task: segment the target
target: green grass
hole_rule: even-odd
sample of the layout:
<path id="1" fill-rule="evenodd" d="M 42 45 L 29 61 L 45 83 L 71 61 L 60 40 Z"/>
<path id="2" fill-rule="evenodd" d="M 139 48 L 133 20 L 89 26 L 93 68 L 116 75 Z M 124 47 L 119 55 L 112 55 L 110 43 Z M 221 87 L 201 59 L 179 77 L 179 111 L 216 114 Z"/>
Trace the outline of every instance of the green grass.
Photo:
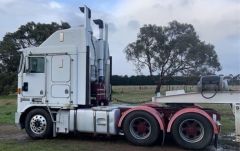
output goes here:
<path id="1" fill-rule="evenodd" d="M 221 119 L 220 123 L 222 124 L 221 129 L 221 134 L 227 134 L 231 133 L 235 131 L 235 126 L 233 111 L 232 113 L 231 107 L 230 105 L 222 104 L 202 104 L 203 107 L 212 108 L 216 110 L 221 115 Z"/>
<path id="2" fill-rule="evenodd" d="M 0 99 L 0 124 L 14 124 L 14 120 L 16 109 L 17 108 L 16 105 L 16 96 L 1 96 Z"/>
<path id="3" fill-rule="evenodd" d="M 153 95 L 154 97 L 154 91 L 147 89 L 134 90 L 128 89 L 124 88 L 126 89 L 120 89 L 114 88 L 113 91 L 113 102 L 114 100 L 116 104 L 117 102 L 118 101 L 114 99 L 122 100 L 132 103 L 142 102 L 143 101 L 150 100 Z"/>
<path id="4" fill-rule="evenodd" d="M 1 100 L 8 99 L 15 99 L 16 101 L 17 96 L 15 95 L 8 95 L 6 96 L 0 96 L 0 98 Z M 1 105 L 1 102 L 0 103 Z"/>
<path id="5" fill-rule="evenodd" d="M 30 140 L 19 142 L 20 141 L 10 140 L 1 141 L 0 144 L 0 151 L 67 151 L 65 150 L 72 151 L 79 151 L 81 150 L 88 151 L 93 149 L 93 147 L 92 147 L 87 144 L 81 143 L 75 141 L 61 140 L 57 139 L 54 139 L 50 140 L 40 140 L 28 141 Z"/>

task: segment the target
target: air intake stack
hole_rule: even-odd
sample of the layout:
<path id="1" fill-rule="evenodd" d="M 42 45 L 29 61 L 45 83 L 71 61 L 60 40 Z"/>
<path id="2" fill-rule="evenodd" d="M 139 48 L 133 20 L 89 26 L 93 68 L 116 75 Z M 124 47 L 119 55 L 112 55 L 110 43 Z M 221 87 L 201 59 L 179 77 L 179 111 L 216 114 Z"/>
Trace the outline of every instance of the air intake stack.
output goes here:
<path id="1" fill-rule="evenodd" d="M 92 21 L 97 25 L 98 25 L 99 29 L 99 39 L 102 40 L 103 40 L 103 31 L 104 25 L 102 20 L 101 19 L 97 19 Z"/>
<path id="2" fill-rule="evenodd" d="M 80 10 L 84 15 L 84 20 L 85 18 L 84 25 L 85 27 L 88 32 L 92 32 L 91 23 L 91 10 L 86 6 L 78 8 L 80 9 Z"/>
<path id="3" fill-rule="evenodd" d="M 98 19 L 96 20 L 94 20 L 94 22 L 97 26 L 98 24 L 99 30 L 99 38 L 97 42 L 99 50 L 96 50 L 99 52 L 96 52 L 97 56 L 98 68 L 98 81 L 100 82 L 104 82 L 104 56 L 106 49 L 105 51 L 105 46 L 104 42 L 105 43 L 103 39 L 103 31 L 104 25 L 102 20 Z"/>

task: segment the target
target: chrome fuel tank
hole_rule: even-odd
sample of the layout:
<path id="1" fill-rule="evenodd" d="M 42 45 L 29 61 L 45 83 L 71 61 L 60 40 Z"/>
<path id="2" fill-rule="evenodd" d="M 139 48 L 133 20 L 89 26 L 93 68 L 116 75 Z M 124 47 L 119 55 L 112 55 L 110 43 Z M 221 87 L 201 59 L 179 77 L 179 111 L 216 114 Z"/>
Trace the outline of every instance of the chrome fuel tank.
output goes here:
<path id="1" fill-rule="evenodd" d="M 109 134 L 114 135 L 118 134 L 118 132 L 117 123 L 120 117 L 120 111 L 118 108 L 114 107 L 93 107 L 95 108 L 85 109 L 71 110 L 70 113 L 70 131 L 74 131 L 74 129 L 79 132 L 85 132 L 99 134 Z M 74 117 L 75 115 L 75 119 Z"/>

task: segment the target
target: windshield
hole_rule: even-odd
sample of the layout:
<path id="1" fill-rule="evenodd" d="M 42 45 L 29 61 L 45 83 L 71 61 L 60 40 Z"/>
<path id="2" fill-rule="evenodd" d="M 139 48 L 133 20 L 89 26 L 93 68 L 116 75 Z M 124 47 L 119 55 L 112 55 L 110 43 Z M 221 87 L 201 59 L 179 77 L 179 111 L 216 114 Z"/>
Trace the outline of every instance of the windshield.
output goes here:
<path id="1" fill-rule="evenodd" d="M 20 53 L 20 60 L 19 64 L 18 73 L 20 73 L 23 67 L 23 57 L 24 59 L 23 54 L 24 53 Z"/>

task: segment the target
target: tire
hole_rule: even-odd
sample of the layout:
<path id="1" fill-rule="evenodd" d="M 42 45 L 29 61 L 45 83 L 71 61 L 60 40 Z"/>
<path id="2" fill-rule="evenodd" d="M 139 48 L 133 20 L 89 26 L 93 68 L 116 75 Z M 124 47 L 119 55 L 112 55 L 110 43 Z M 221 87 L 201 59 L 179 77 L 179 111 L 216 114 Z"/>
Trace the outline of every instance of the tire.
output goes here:
<path id="1" fill-rule="evenodd" d="M 172 128 L 172 133 L 173 137 L 178 144 L 184 148 L 188 149 L 197 150 L 202 149 L 206 147 L 211 143 L 213 136 L 213 129 L 211 124 L 208 119 L 199 114 L 193 113 L 187 113 L 178 117 L 174 122 Z"/>
<path id="2" fill-rule="evenodd" d="M 126 116 L 124 120 L 123 127 L 124 134 L 127 140 L 133 144 L 143 146 L 148 146 L 152 145 L 157 142 L 160 132 L 159 125 L 155 118 L 150 114 L 144 111 L 133 111 Z"/>
<path id="3" fill-rule="evenodd" d="M 33 139 L 40 139 L 49 138 L 53 136 L 53 123 L 49 114 L 46 110 L 42 109 L 34 109 L 27 114 L 25 122 L 25 129 L 28 135 Z"/>

